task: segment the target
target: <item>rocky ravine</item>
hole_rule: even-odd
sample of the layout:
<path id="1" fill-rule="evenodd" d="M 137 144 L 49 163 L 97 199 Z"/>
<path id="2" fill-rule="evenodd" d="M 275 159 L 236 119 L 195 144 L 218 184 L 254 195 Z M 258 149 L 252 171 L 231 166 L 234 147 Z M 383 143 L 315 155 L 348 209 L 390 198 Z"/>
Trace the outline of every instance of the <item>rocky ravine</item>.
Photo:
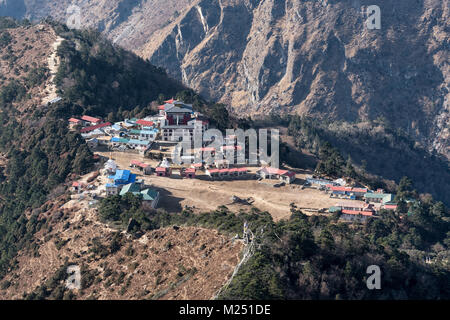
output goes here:
<path id="1" fill-rule="evenodd" d="M 293 112 L 349 121 L 358 121 L 385 117 L 392 125 L 402 128 L 431 150 L 435 150 L 450 158 L 449 61 L 449 0 L 400 1 L 380 0 L 263 0 L 118 0 L 108 1 L 104 0 L 52 1 L 22 0 L 21 15 L 40 19 L 48 14 L 65 21 L 68 15 L 67 9 L 70 4 L 78 4 L 81 9 L 82 24 L 98 28 L 118 43 L 134 50 L 155 64 L 166 68 L 170 74 L 201 93 L 207 98 L 221 101 L 231 106 L 234 111 L 255 115 L 271 112 Z M 365 25 L 364 8 L 374 3 L 381 8 L 382 30 L 368 30 Z M 0 5 L 0 14 L 8 13 L 8 6 Z"/>

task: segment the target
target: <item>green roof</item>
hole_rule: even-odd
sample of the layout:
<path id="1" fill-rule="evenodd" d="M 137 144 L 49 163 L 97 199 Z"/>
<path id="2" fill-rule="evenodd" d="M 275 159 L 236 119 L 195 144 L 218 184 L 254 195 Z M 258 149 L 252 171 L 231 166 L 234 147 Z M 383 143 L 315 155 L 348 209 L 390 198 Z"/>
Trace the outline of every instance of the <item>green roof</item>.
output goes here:
<path id="1" fill-rule="evenodd" d="M 133 129 L 128 133 L 133 134 L 137 134 L 138 136 L 141 132 L 142 131 L 137 129 Z"/>
<path id="2" fill-rule="evenodd" d="M 338 212 L 342 210 L 342 208 L 340 207 L 333 206 L 329 208 L 329 212 L 332 213 Z"/>
<path id="3" fill-rule="evenodd" d="M 366 198 L 381 199 L 383 199 L 385 196 L 385 194 L 379 193 L 367 193 L 363 196 Z"/>
<path id="4" fill-rule="evenodd" d="M 159 193 L 155 190 L 151 189 L 145 189 L 147 190 L 143 190 L 141 193 L 143 197 L 143 200 L 147 201 L 151 201 L 155 200 L 158 196 Z"/>
<path id="5" fill-rule="evenodd" d="M 394 196 L 393 194 L 377 193 L 367 193 L 363 196 L 366 198 L 371 199 L 382 199 L 384 203 L 393 201 L 394 200 Z"/>
<path id="6" fill-rule="evenodd" d="M 140 187 L 139 185 L 135 183 L 130 183 L 132 184 L 125 185 L 122 189 L 120 193 L 121 196 L 125 195 L 125 194 L 130 192 L 131 193 L 135 194 L 135 195 L 140 193 Z"/>

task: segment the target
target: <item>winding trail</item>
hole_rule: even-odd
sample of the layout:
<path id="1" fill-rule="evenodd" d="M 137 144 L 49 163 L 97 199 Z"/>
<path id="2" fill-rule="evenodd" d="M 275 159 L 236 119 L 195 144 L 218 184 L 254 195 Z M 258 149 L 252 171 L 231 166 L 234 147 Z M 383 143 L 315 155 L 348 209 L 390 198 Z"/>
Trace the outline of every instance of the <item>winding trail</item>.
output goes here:
<path id="1" fill-rule="evenodd" d="M 57 50 L 60 45 L 65 39 L 58 36 L 56 40 L 53 44 L 53 50 L 52 54 L 48 58 L 48 66 L 51 75 L 49 80 L 45 88 L 45 92 L 48 92 L 42 100 L 42 104 L 45 105 L 49 102 L 57 98 L 57 89 L 54 80 L 60 64 L 60 58 L 57 54 Z"/>

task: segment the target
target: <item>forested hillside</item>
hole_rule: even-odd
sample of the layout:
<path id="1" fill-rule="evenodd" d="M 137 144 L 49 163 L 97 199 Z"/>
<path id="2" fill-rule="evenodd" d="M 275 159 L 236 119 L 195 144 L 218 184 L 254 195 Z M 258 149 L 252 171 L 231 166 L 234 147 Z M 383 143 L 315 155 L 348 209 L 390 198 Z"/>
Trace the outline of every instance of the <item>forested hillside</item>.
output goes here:
<path id="1" fill-rule="evenodd" d="M 450 236 L 448 220 L 444 223 L 442 205 L 430 202 L 417 207 L 412 215 L 400 218 L 391 212 L 382 212 L 382 219 L 373 220 L 363 225 L 349 225 L 345 223 L 337 223 L 337 217 L 306 216 L 293 206 L 291 219 L 275 224 L 265 223 L 265 232 L 258 240 L 255 253 L 220 298 L 227 299 L 448 299 L 450 295 L 450 271 L 447 266 L 450 253 Z M 366 270 L 368 265 L 379 265 L 382 271 L 381 290 L 367 290 L 366 283 L 367 275 Z M 425 257 L 432 257 L 432 264 L 425 264 Z M 256 230 L 260 230 L 257 224 L 250 224 Z"/>
<path id="2" fill-rule="evenodd" d="M 94 31 L 75 32 L 62 25 L 51 21 L 37 26 L 3 17 L 0 22 L 1 42 L 10 55 L 1 57 L 5 61 L 22 61 L 25 54 L 40 58 L 32 67 L 24 64 L 16 64 L 17 76 L 9 79 L 3 77 L 0 92 L 0 153 L 6 160 L 5 166 L 0 167 L 0 254 L 0 277 L 5 274 L 19 249 L 28 246 L 33 235 L 47 220 L 39 215 L 45 210 L 45 202 L 65 193 L 64 183 L 70 174 L 83 174 L 89 172 L 93 162 L 92 155 L 80 134 L 67 130 L 67 118 L 72 115 L 88 113 L 101 116 L 134 109 L 138 107 L 145 108 L 160 95 L 170 97 L 185 88 L 178 83 L 168 78 L 164 72 L 132 54 L 113 46 Z M 56 78 L 57 86 L 63 99 L 57 103 L 46 105 L 39 104 L 45 82 L 49 79 L 46 62 L 51 53 L 51 46 L 32 46 L 25 41 L 42 32 L 50 37 L 54 29 L 53 42 L 58 34 L 65 39 L 58 52 L 63 60 Z M 24 41 L 13 40 L 10 34 L 17 34 Z"/>

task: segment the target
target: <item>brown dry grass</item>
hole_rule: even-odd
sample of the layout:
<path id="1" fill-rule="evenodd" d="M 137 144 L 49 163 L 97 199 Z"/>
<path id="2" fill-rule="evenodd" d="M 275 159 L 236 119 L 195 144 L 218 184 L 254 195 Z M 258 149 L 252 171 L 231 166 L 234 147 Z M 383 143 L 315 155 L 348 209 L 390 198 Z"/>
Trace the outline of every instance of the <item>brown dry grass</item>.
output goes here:
<path id="1" fill-rule="evenodd" d="M 39 256 L 34 256 L 32 252 L 21 251 L 17 257 L 18 265 L 3 280 L 12 283 L 8 289 L 0 291 L 0 299 L 22 299 L 24 293 L 30 293 L 50 278 L 63 265 L 66 258 L 72 264 L 86 267 L 90 270 L 97 272 L 94 283 L 88 288 L 79 291 L 75 290 L 77 299 L 210 299 L 228 279 L 238 262 L 242 246 L 240 242 L 232 243 L 228 236 L 220 235 L 217 231 L 193 227 L 183 227 L 176 231 L 172 228 L 162 229 L 147 233 L 138 241 L 124 234 L 121 250 L 102 258 L 90 252 L 94 238 L 98 238 L 103 245 L 109 244 L 115 231 L 98 221 L 95 209 L 87 209 L 87 202 L 72 201 L 62 207 L 56 206 L 47 213 L 52 225 L 52 231 L 42 230 L 36 234 L 36 240 L 39 245 Z M 69 241 L 58 250 L 56 243 L 60 239 Z M 56 216 L 59 211 L 63 212 L 62 217 L 56 220 Z"/>
<path id="2" fill-rule="evenodd" d="M 30 70 L 40 67 L 48 67 L 48 60 L 53 51 L 53 44 L 56 39 L 56 35 L 53 29 L 47 25 L 36 25 L 28 27 L 21 27 L 13 29 L 6 29 L 7 32 L 11 34 L 12 40 L 10 45 L 0 50 L 0 73 L 2 76 L 0 79 L 0 86 L 4 86 L 12 80 L 17 80 L 21 81 L 21 78 L 26 77 L 28 73 L 26 69 Z M 46 95 L 45 91 L 46 83 L 40 85 L 35 87 L 28 91 L 31 95 L 31 99 L 26 99 L 16 104 L 20 111 L 25 111 L 41 104 L 42 98 Z M 15 61 L 11 64 L 11 60 L 6 59 L 7 55 L 15 57 Z"/>

